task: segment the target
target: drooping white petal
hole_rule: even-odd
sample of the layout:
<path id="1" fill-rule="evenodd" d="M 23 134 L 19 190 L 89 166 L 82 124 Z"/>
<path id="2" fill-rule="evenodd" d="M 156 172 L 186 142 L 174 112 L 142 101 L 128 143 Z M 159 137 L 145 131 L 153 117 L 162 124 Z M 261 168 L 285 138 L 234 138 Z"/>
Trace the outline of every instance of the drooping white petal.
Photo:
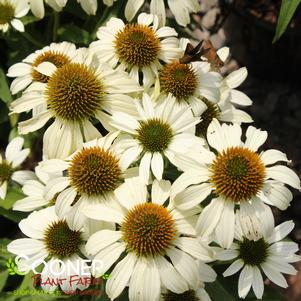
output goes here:
<path id="1" fill-rule="evenodd" d="M 270 167 L 266 168 L 267 177 L 274 179 L 281 182 L 289 185 L 296 189 L 301 189 L 300 182 L 300 180 L 296 173 L 288 167 L 280 165 Z"/>
<path id="2" fill-rule="evenodd" d="M 158 256 L 154 259 L 160 274 L 160 278 L 164 286 L 168 289 L 175 293 L 180 294 L 188 290 L 188 286 L 187 283 L 181 275 L 176 270 L 170 262 L 166 260 L 163 256 Z"/>
<path id="3" fill-rule="evenodd" d="M 247 265 L 246 265 L 241 272 L 239 277 L 238 284 L 238 294 L 240 298 L 245 298 L 247 295 L 252 285 L 253 281 L 253 269 L 251 266 Z"/>
<path id="4" fill-rule="evenodd" d="M 127 285 L 130 278 L 134 269 L 137 259 L 137 257 L 132 253 L 128 253 L 126 257 L 118 263 L 114 269 L 113 270 L 106 284 L 106 292 L 110 299 L 113 300 L 121 294 L 125 287 Z"/>
<path id="5" fill-rule="evenodd" d="M 235 261 L 227 268 L 223 274 L 224 277 L 227 277 L 232 275 L 236 273 L 244 266 L 244 262 L 240 259 L 238 259 Z"/>
<path id="6" fill-rule="evenodd" d="M 133 273 L 131 277 L 129 288 L 129 299 L 137 301 L 159 301 L 160 297 L 160 276 L 157 268 L 155 264 L 153 259 L 149 259 L 147 260 L 143 258 L 139 258 L 134 269 Z"/>
<path id="7" fill-rule="evenodd" d="M 151 195 L 152 203 L 155 203 L 161 205 L 166 201 L 169 196 L 170 192 L 171 184 L 170 182 L 165 180 L 160 180 L 162 181 L 155 180 L 152 185 Z"/>
<path id="8" fill-rule="evenodd" d="M 272 265 L 266 262 L 261 265 L 261 266 L 266 276 L 274 283 L 280 286 L 280 287 L 287 288 L 288 286 L 287 282 L 283 275 L 279 272 L 274 269 Z"/>
<path id="9" fill-rule="evenodd" d="M 235 215 L 234 210 L 234 202 L 229 201 L 225 201 L 224 203 L 224 207 L 219 221 L 216 227 L 215 231 L 216 239 L 220 246 L 224 248 L 229 248 L 231 245 L 233 241 L 234 237 Z"/>

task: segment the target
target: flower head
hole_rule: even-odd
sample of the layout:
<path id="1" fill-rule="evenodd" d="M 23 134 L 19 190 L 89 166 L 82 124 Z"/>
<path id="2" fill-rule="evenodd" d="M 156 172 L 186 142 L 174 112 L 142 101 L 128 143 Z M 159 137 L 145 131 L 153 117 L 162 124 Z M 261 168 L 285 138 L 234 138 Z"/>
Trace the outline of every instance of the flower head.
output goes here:
<path id="1" fill-rule="evenodd" d="M 22 22 L 18 19 L 23 17 L 27 14 L 29 10 L 29 6 L 27 2 L 28 1 L 18 0 L 0 0 L 0 28 L 4 33 L 8 30 L 10 26 L 14 27 L 17 31 L 24 32 L 24 26 Z"/>
<path id="2" fill-rule="evenodd" d="M 148 95 L 144 94 L 141 104 L 137 104 L 137 109 L 139 114 L 138 118 L 119 112 L 113 113 L 111 125 L 123 132 L 116 146 L 124 151 L 120 161 L 127 166 L 136 161 L 141 157 L 139 168 L 139 173 L 142 178 L 147 183 L 149 179 L 151 169 L 154 176 L 159 180 L 161 179 L 164 171 L 164 159 L 168 159 L 173 164 L 177 165 L 174 158 L 179 154 L 185 155 L 187 149 L 196 147 L 203 144 L 203 140 L 193 135 L 195 124 L 199 123 L 199 118 L 193 116 L 192 112 L 189 106 L 178 106 L 174 105 L 174 101 L 170 95 L 156 107 Z"/>
<path id="3" fill-rule="evenodd" d="M 124 24 L 122 20 L 115 18 L 111 18 L 105 27 L 100 27 L 97 33 L 98 41 L 92 43 L 91 48 L 100 59 L 110 63 L 113 68 L 117 67 L 128 72 L 132 78 L 139 82 L 139 74 L 142 74 L 142 82 L 146 89 L 154 83 L 155 79 L 158 74 L 158 70 L 162 68 L 160 61 L 167 63 L 172 61 L 181 57 L 182 51 L 179 47 L 177 38 L 177 34 L 172 28 L 168 27 L 158 28 L 158 23 L 157 16 L 153 15 L 148 15 L 144 13 L 139 15 L 137 23 L 132 23 Z"/>
<path id="4" fill-rule="evenodd" d="M 200 277 L 198 267 L 196 260 L 210 261 L 212 254 L 209 248 L 195 237 L 195 231 L 192 226 L 199 208 L 197 207 L 184 213 L 179 211 L 169 204 L 169 193 L 171 185 L 169 181 L 154 181 L 151 188 L 151 197 L 147 192 L 147 186 L 142 183 L 139 177 L 128 178 L 115 192 L 120 207 L 99 204 L 86 206 L 83 210 L 87 217 L 91 219 L 116 223 L 118 226 L 116 230 L 101 230 L 93 234 L 89 239 L 86 245 L 86 250 L 94 259 L 107 258 L 104 265 L 94 270 L 93 273 L 96 277 L 106 272 L 122 254 L 126 255 L 114 268 L 109 279 L 106 284 L 106 292 L 111 299 L 115 299 L 122 292 L 126 285 L 129 285 L 129 300 L 159 300 L 161 285 L 175 293 L 180 294 L 198 286 Z"/>
<path id="5" fill-rule="evenodd" d="M 298 246 L 295 242 L 282 241 L 291 231 L 295 224 L 291 221 L 285 222 L 272 229 L 270 233 L 265 232 L 260 226 L 260 221 L 255 217 L 251 218 L 238 213 L 236 223 L 236 240 L 231 246 L 229 250 L 222 250 L 216 255 L 219 260 L 235 260 L 227 269 L 223 274 L 226 277 L 231 276 L 241 270 L 238 283 L 238 293 L 240 298 L 245 298 L 252 287 L 255 294 L 258 299 L 262 299 L 264 288 L 264 284 L 261 271 L 273 282 L 278 285 L 285 288 L 288 286 L 286 281 L 282 273 L 294 275 L 298 272 L 295 269 L 290 263 L 300 260 L 299 256 L 293 254 L 298 251 Z M 253 223 L 253 227 L 249 226 Z"/>
<path id="6" fill-rule="evenodd" d="M 50 77 L 38 71 L 38 66 L 44 62 L 50 62 L 58 68 L 64 67 L 63 66 L 68 63 L 71 63 L 73 58 L 76 54 L 76 48 L 74 44 L 66 42 L 60 43 L 52 43 L 40 50 L 38 50 L 26 57 L 21 63 L 17 63 L 11 66 L 8 71 L 7 76 L 12 77 L 16 77 L 13 81 L 11 85 L 11 90 L 12 94 L 16 94 L 26 88 L 33 83 L 47 83 Z"/>
<path id="7" fill-rule="evenodd" d="M 46 82 L 41 82 L 33 88 L 28 91 L 20 98 L 11 103 L 11 108 L 14 113 L 18 113 L 32 109 L 35 113 L 31 119 L 19 123 L 19 132 L 25 134 L 36 130 L 44 126 L 50 118 L 55 120 L 46 131 L 44 135 L 44 143 L 43 147 L 44 157 L 48 159 L 57 158 L 65 158 L 80 147 L 84 141 L 88 141 L 101 136 L 98 131 L 91 122 L 93 118 L 97 120 L 107 127 L 110 114 L 114 111 L 118 111 L 135 112 L 134 100 L 126 94 L 142 90 L 127 74 L 121 71 L 113 71 L 110 67 L 103 63 L 100 64 L 91 52 L 86 49 L 80 49 L 72 60 L 62 66 L 57 66 L 52 62 L 48 61 L 40 63 L 36 69 L 40 73 L 48 77 Z"/>
<path id="8" fill-rule="evenodd" d="M 200 154 L 194 153 L 194 160 L 188 160 L 180 167 L 185 171 L 175 182 L 175 193 L 184 187 L 188 187 L 183 195 L 186 195 L 185 201 L 174 198 L 174 204 L 183 210 L 189 209 L 193 206 L 202 202 L 212 193 L 213 198 L 200 215 L 197 226 L 202 236 L 215 233 L 217 242 L 224 247 L 229 247 L 234 239 L 235 207 L 239 206 L 243 212 L 260 217 L 268 230 L 271 226 L 268 221 L 273 218 L 271 210 L 267 205 L 274 205 L 283 210 L 287 208 L 293 196 L 285 184 L 300 190 L 300 181 L 298 177 L 289 167 L 280 164 L 277 162 L 289 162 L 285 154 L 276 150 L 269 150 L 258 153 L 258 148 L 264 143 L 267 137 L 267 133 L 251 126 L 247 129 L 245 143 L 241 139 L 242 131 L 240 125 L 221 125 L 215 118 L 207 130 L 207 138 L 209 145 L 214 151 L 209 151 L 205 148 L 201 149 Z"/>
<path id="9" fill-rule="evenodd" d="M 19 226 L 21 230 L 29 238 L 22 238 L 12 241 L 7 247 L 10 252 L 22 257 L 27 256 L 27 259 L 23 258 L 19 262 L 19 269 L 34 269 L 41 264 L 44 259 L 48 263 L 45 265 L 41 274 L 41 280 L 45 282 L 46 280 L 52 282 L 42 286 L 43 289 L 50 292 L 55 290 L 59 286 L 64 291 L 71 292 L 77 289 L 82 290 L 90 286 L 82 280 L 72 283 L 68 281 L 55 281 L 59 275 L 65 275 L 66 279 L 75 274 L 79 277 L 89 277 L 88 267 L 85 261 L 81 258 L 82 254 L 82 248 L 85 240 L 84 225 L 76 216 L 75 211 L 70 210 L 62 217 L 58 217 L 55 212 L 54 206 L 31 213 L 26 219 L 20 221 Z M 81 266 L 76 273 L 73 268 Z"/>

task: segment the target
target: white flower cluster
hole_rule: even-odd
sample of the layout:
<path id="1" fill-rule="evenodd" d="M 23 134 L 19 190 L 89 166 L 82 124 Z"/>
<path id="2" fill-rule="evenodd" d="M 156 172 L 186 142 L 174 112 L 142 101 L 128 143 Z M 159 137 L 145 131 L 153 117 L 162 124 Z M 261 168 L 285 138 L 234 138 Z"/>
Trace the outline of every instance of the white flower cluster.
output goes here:
<path id="1" fill-rule="evenodd" d="M 67 4 L 68 0 L 0 0 L 0 30 L 6 32 L 10 25 L 20 32 L 24 32 L 24 24 L 18 19 L 23 17 L 31 10 L 34 16 L 40 19 L 44 18 L 45 12 L 44 2 L 56 12 L 60 12 Z M 184 1 L 180 0 L 168 0 L 169 7 L 174 16 L 177 23 L 182 26 L 186 26 L 190 21 L 190 13 L 197 13 L 201 8 L 198 0 L 188 0 Z M 160 25 L 165 25 L 166 16 L 164 0 L 151 0 L 149 4 L 150 6 L 150 12 L 158 16 L 158 21 Z M 144 3 L 150 1 L 138 0 L 128 0 L 125 9 L 125 16 L 128 21 L 131 21 L 135 16 Z M 77 0 L 87 15 L 95 15 L 98 8 L 98 0 Z M 103 0 L 104 5 L 108 7 L 112 6 L 116 0 Z"/>
<path id="2" fill-rule="evenodd" d="M 242 139 L 241 123 L 252 123 L 251 117 L 235 106 L 249 106 L 253 103 L 245 94 L 236 89 L 247 77 L 247 69 L 242 68 L 223 77 L 219 69 L 228 56 L 228 48 L 219 49 L 213 58 L 205 51 L 188 50 L 190 45 L 186 39 L 179 39 L 175 30 L 160 23 L 156 15 L 141 13 L 135 23 L 126 23 L 114 17 L 97 30 L 97 40 L 87 48 L 79 48 L 68 42 L 54 43 L 32 54 L 8 69 L 8 76 L 12 78 L 11 93 L 22 95 L 11 103 L 11 113 L 32 112 L 30 119 L 19 122 L 19 133 L 23 135 L 44 128 L 43 147 L 43 161 L 36 166 L 35 175 L 22 182 L 25 198 L 15 203 L 14 210 L 33 212 L 18 225 L 27 238 L 16 239 L 7 246 L 12 254 L 28 256 L 27 264 L 34 268 L 34 262 L 45 260 L 50 263 L 59 258 L 62 263 L 100 260 L 104 263 L 89 270 L 93 278 L 110 273 L 105 292 L 113 301 L 128 287 L 129 301 L 181 300 L 181 296 L 188 296 L 185 300 L 211 300 L 204 289 L 204 282 L 214 282 L 216 275 L 208 263 L 218 260 L 235 260 L 223 275 L 229 276 L 241 270 L 238 286 L 238 295 L 244 299 L 252 287 L 257 298 L 262 299 L 264 289 L 261 271 L 277 285 L 284 287 L 288 285 L 282 274 L 296 274 L 291 263 L 299 260 L 297 243 L 283 241 L 295 225 L 290 221 L 275 227 L 271 206 L 284 210 L 290 205 L 292 194 L 288 187 L 300 189 L 300 179 L 287 165 L 289 161 L 284 153 L 274 149 L 260 150 L 267 138 L 267 133 L 250 125 Z M 1 197 L 3 195 L 14 168 L 25 159 L 28 151 L 21 151 L 23 138 L 17 138 L 8 147 L 5 161 L 0 162 Z M 42 288 L 51 291 L 59 286 L 64 291 L 71 291 L 66 283 L 53 286 L 46 285 Z M 89 284 L 73 283 L 71 289 L 85 290 Z M 45 267 L 41 277 L 55 277 Z M 188 5 L 186 11 L 193 10 L 193 1 L 181 1 Z M 56 271 L 62 271 L 62 265 L 54 262 Z M 161 1 L 153 1 L 152 6 L 161 6 Z M 177 1 L 168 1 L 172 10 L 172 3 Z"/>

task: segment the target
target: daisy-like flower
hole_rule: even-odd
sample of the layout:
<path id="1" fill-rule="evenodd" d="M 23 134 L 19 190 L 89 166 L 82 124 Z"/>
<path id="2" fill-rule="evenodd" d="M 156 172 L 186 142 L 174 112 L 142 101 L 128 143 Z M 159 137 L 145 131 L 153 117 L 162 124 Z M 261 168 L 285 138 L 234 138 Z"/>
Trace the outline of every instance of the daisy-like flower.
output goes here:
<path id="1" fill-rule="evenodd" d="M 178 61 L 174 61 L 164 65 L 160 72 L 158 80 L 158 87 L 155 88 L 165 95 L 172 94 L 178 103 L 186 102 L 189 103 L 196 115 L 203 111 L 206 106 L 202 100 L 205 98 L 215 103 L 219 101 L 220 97 L 220 88 L 222 77 L 216 72 L 210 72 L 210 64 L 206 62 L 194 62 L 190 64 L 185 64 Z"/>
<path id="2" fill-rule="evenodd" d="M 246 139 L 243 143 L 241 139 L 242 131 L 239 125 L 221 125 L 215 118 L 208 128 L 207 137 L 209 146 L 213 148 L 215 152 L 204 149 L 198 155 L 194 153 L 194 159 L 189 159 L 181 168 L 186 171 L 175 181 L 173 194 L 187 186 L 188 187 L 182 194 L 182 199 L 173 198 L 174 204 L 184 211 L 202 202 L 213 192 L 213 198 L 200 214 L 197 226 L 201 236 L 206 236 L 215 232 L 217 242 L 223 247 L 229 247 L 234 239 L 235 206 L 239 205 L 243 212 L 260 217 L 264 226 L 270 228 L 269 219 L 274 219 L 271 210 L 266 204 L 273 205 L 283 210 L 288 207 L 292 198 L 292 194 L 285 184 L 300 190 L 300 180 L 294 171 L 288 167 L 276 163 L 289 161 L 284 153 L 273 149 L 258 153 L 258 148 L 267 140 L 267 132 L 249 126 L 246 132 Z"/>
<path id="3" fill-rule="evenodd" d="M 77 151 L 68 158 L 64 160 L 53 159 L 40 163 L 42 171 L 48 172 L 52 175 L 52 179 L 46 183 L 44 200 L 49 202 L 55 198 L 55 206 L 57 214 L 62 214 L 72 206 L 81 212 L 81 208 L 94 202 L 101 203 L 112 203 L 116 202 L 116 198 L 114 192 L 123 182 L 125 177 L 132 176 L 131 170 L 126 170 L 127 166 L 125 167 L 123 161 L 120 160 L 120 154 L 119 150 L 111 145 L 114 140 L 117 136 L 119 132 L 112 132 L 102 138 L 91 141 L 83 144 L 83 148 Z M 53 176 L 55 172 L 57 176 Z"/>
<path id="4" fill-rule="evenodd" d="M 46 62 L 50 62 L 58 68 L 64 67 L 63 66 L 68 63 L 71 63 L 73 58 L 76 54 L 76 48 L 74 44 L 67 42 L 60 43 L 52 43 L 40 50 L 38 50 L 23 59 L 21 63 L 17 63 L 11 66 L 8 71 L 7 76 L 10 77 L 16 77 L 12 82 L 10 89 L 13 95 L 23 90 L 27 87 L 34 82 L 43 83 L 47 83 L 50 77 L 39 72 L 37 68 L 41 63 Z"/>
<path id="5" fill-rule="evenodd" d="M 30 119 L 19 123 L 19 132 L 25 134 L 35 131 L 45 125 L 49 119 L 54 119 L 54 122 L 49 126 L 44 135 L 43 148 L 43 152 L 45 159 L 59 158 L 65 158 L 72 153 L 81 147 L 84 141 L 89 141 L 101 136 L 99 132 L 90 121 L 94 118 L 106 126 L 111 113 L 115 111 L 123 111 L 136 114 L 135 101 L 127 93 L 140 91 L 141 87 L 124 72 L 112 70 L 109 66 L 104 63 L 100 64 L 93 54 L 88 49 L 81 49 L 77 51 L 77 56 L 73 58 L 72 62 L 66 64 L 59 68 L 50 62 L 42 62 L 37 68 L 39 72 L 49 77 L 47 83 L 40 83 L 20 98 L 11 103 L 11 109 L 14 114 L 36 109 L 37 107 L 44 106 L 44 109 L 36 114 Z"/>
<path id="6" fill-rule="evenodd" d="M 18 183 L 22 185 L 28 180 L 34 178 L 34 173 L 30 171 L 17 171 L 18 168 L 23 162 L 27 157 L 30 151 L 28 148 L 22 149 L 25 140 L 21 137 L 16 137 L 10 141 L 10 142 L 7 146 L 4 159 L 0 153 L 0 198 L 5 199 L 7 191 L 7 187 L 10 180 Z"/>
<path id="7" fill-rule="evenodd" d="M 71 275 L 78 275 L 78 278 L 90 277 L 89 268 L 83 258 L 82 252 L 86 237 L 86 233 L 83 232 L 84 226 L 77 217 L 74 211 L 70 211 L 65 216 L 59 217 L 55 212 L 54 206 L 31 213 L 26 219 L 20 221 L 19 226 L 21 230 L 28 238 L 22 238 L 12 241 L 7 247 L 9 252 L 21 256 L 26 255 L 28 258 L 19 261 L 19 270 L 34 269 L 40 265 L 43 259 L 46 263 L 41 274 L 41 279 L 44 283 L 49 278 L 51 283 L 43 285 L 42 289 L 50 292 L 55 290 L 59 285 L 62 290 L 69 293 L 78 289 L 82 290 L 90 286 L 83 281 L 69 281 Z M 65 281 L 56 281 L 57 278 L 67 279 Z M 82 267 L 74 272 L 74 267 Z"/>
<path id="8" fill-rule="evenodd" d="M 17 201 L 13 206 L 13 210 L 28 212 L 35 210 L 40 209 L 45 206 L 51 206 L 55 204 L 56 198 L 55 196 L 52 200 L 46 199 L 45 195 L 46 193 L 46 185 L 52 177 L 58 177 L 59 173 L 50 174 L 42 171 L 41 166 L 38 165 L 35 169 L 36 178 L 29 180 L 25 182 L 22 188 L 22 192 L 26 195 L 26 197 Z"/>
<path id="9" fill-rule="evenodd" d="M 183 213 L 169 205 L 163 206 L 169 197 L 170 182 L 162 180 L 153 182 L 150 199 L 147 192 L 147 186 L 142 183 L 139 177 L 135 177 L 126 180 L 124 184 L 117 189 L 115 193 L 122 206 L 119 210 L 102 204 L 92 205 L 83 208 L 84 213 L 91 219 L 115 223 L 119 225 L 118 230 L 102 230 L 95 233 L 88 239 L 86 246 L 87 254 L 93 256 L 93 260 L 102 259 L 105 265 L 91 272 L 97 277 L 107 271 L 118 259 L 125 252 L 125 257 L 115 266 L 106 284 L 106 292 L 112 301 L 119 296 L 126 286 L 129 285 L 129 301 L 156 301 L 160 299 L 161 287 L 177 293 L 183 293 L 191 288 L 195 289 L 199 283 L 199 271 L 195 259 L 210 261 L 212 255 L 208 246 L 202 245 L 195 235 L 194 223 L 200 208 L 196 207 Z"/>
<path id="10" fill-rule="evenodd" d="M 22 22 L 18 19 L 23 17 L 27 14 L 29 10 L 29 6 L 27 2 L 28 1 L 20 0 L 0 0 L 0 31 L 5 32 L 9 29 L 10 25 L 11 26 L 17 30 L 17 31 L 24 32 L 24 26 Z"/>
<path id="11" fill-rule="evenodd" d="M 190 23 L 190 13 L 196 13 L 200 11 L 200 2 L 197 0 L 188 0 L 184 1 L 180 0 L 168 0 L 167 3 L 172 13 L 175 17 L 177 23 L 182 26 L 185 26 Z M 165 25 L 166 20 L 165 7 L 164 0 L 150 0 L 150 9 L 151 13 L 157 15 L 159 19 L 160 24 Z M 145 1 L 143 0 L 138 1 L 136 0 L 128 0 L 125 10 L 125 16 L 129 22 L 131 21 Z"/>
<path id="12" fill-rule="evenodd" d="M 150 176 L 150 169 L 155 177 L 159 180 L 161 179 L 164 171 L 164 159 L 168 160 L 173 164 L 178 166 L 174 158 L 180 153 L 185 161 L 187 151 L 191 148 L 196 148 L 204 143 L 202 139 L 194 136 L 195 126 L 199 121 L 199 117 L 194 117 L 189 106 L 184 107 L 180 106 L 175 106 L 170 94 L 160 105 L 155 107 L 149 96 L 145 93 L 142 100 L 142 104 L 137 103 L 139 118 L 135 119 L 133 116 L 120 112 L 113 113 L 111 125 L 127 134 L 120 137 L 116 147 L 124 151 L 121 158 L 128 166 L 139 158 L 141 158 L 139 165 L 139 175 L 147 184 Z"/>
<path id="13" fill-rule="evenodd" d="M 229 250 L 223 250 L 216 255 L 219 260 L 235 260 L 227 269 L 223 274 L 226 277 L 233 275 L 241 270 L 238 282 L 238 294 L 240 298 L 245 298 L 252 287 L 255 294 L 258 299 L 262 299 L 264 288 L 264 283 L 262 273 L 273 282 L 283 288 L 287 288 L 288 284 L 282 273 L 293 275 L 297 273 L 296 269 L 290 264 L 300 260 L 300 256 L 293 254 L 298 251 L 298 244 L 290 241 L 282 241 L 292 230 L 295 224 L 291 221 L 285 222 L 279 225 L 268 235 L 260 230 L 260 226 L 255 226 L 256 232 L 249 228 L 250 224 L 254 224 L 254 219 L 246 218 L 248 225 L 238 225 L 242 222 L 237 223 L 236 240 L 231 246 Z M 261 224 L 258 220 L 256 223 Z"/>
<path id="14" fill-rule="evenodd" d="M 139 82 L 139 73 L 142 73 L 144 87 L 147 88 L 153 84 L 158 74 L 158 70 L 162 68 L 161 62 L 168 63 L 181 57 L 183 53 L 179 46 L 179 40 L 176 38 L 177 34 L 175 30 L 169 27 L 164 27 L 158 28 L 158 21 L 157 16 L 143 13 L 138 16 L 138 22 L 125 24 L 121 19 L 115 18 L 111 18 L 106 25 L 98 29 L 97 36 L 99 40 L 91 44 L 91 48 L 95 52 L 99 59 L 110 63 L 113 68 L 117 67 L 122 70 L 126 70 L 132 78 Z"/>

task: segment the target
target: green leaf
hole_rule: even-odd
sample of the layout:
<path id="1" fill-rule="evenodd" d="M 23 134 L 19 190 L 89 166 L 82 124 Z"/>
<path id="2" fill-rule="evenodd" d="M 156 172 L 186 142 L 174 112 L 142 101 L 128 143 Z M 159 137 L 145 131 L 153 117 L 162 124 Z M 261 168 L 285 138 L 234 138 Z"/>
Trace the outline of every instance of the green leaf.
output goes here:
<path id="1" fill-rule="evenodd" d="M 226 301 L 235 301 L 238 299 L 234 297 L 236 295 L 231 295 L 222 285 L 217 279 L 215 282 L 206 284 L 206 290 L 209 295 L 213 301 L 217 301 L 221 300 Z"/>
<path id="2" fill-rule="evenodd" d="M 295 12 L 301 1 L 301 0 L 282 0 L 279 16 L 277 24 L 276 31 L 273 41 L 273 43 L 275 42 L 282 36 L 291 20 Z"/>
<path id="3" fill-rule="evenodd" d="M 0 273 L 0 291 L 2 291 L 5 285 L 9 274 L 8 271 L 3 271 L 1 272 Z"/>
<path id="4" fill-rule="evenodd" d="M 77 26 L 73 24 L 68 24 L 63 27 L 59 28 L 58 33 L 60 40 L 67 40 L 70 42 L 83 45 L 85 46 L 89 45 L 90 42 L 91 44 L 92 39 L 87 31 L 82 29 Z"/>
<path id="5" fill-rule="evenodd" d="M 12 101 L 12 97 L 10 91 L 6 78 L 6 76 L 2 68 L 0 68 L 0 98 L 3 102 L 8 103 L 10 103 Z"/>
<path id="6" fill-rule="evenodd" d="M 25 197 L 25 195 L 20 191 L 21 190 L 15 187 L 13 187 L 9 189 L 5 199 L 4 200 L 0 200 L 0 206 L 4 208 L 5 209 L 10 209 L 16 201 L 21 199 Z"/>
<path id="7" fill-rule="evenodd" d="M 21 212 L 10 210 L 5 209 L 1 207 L 0 208 L 0 215 L 1 215 L 10 220 L 18 223 L 19 222 L 27 216 L 28 214 L 24 213 L 26 212 Z M 1 199 L 0 201 L 1 203 Z"/>

